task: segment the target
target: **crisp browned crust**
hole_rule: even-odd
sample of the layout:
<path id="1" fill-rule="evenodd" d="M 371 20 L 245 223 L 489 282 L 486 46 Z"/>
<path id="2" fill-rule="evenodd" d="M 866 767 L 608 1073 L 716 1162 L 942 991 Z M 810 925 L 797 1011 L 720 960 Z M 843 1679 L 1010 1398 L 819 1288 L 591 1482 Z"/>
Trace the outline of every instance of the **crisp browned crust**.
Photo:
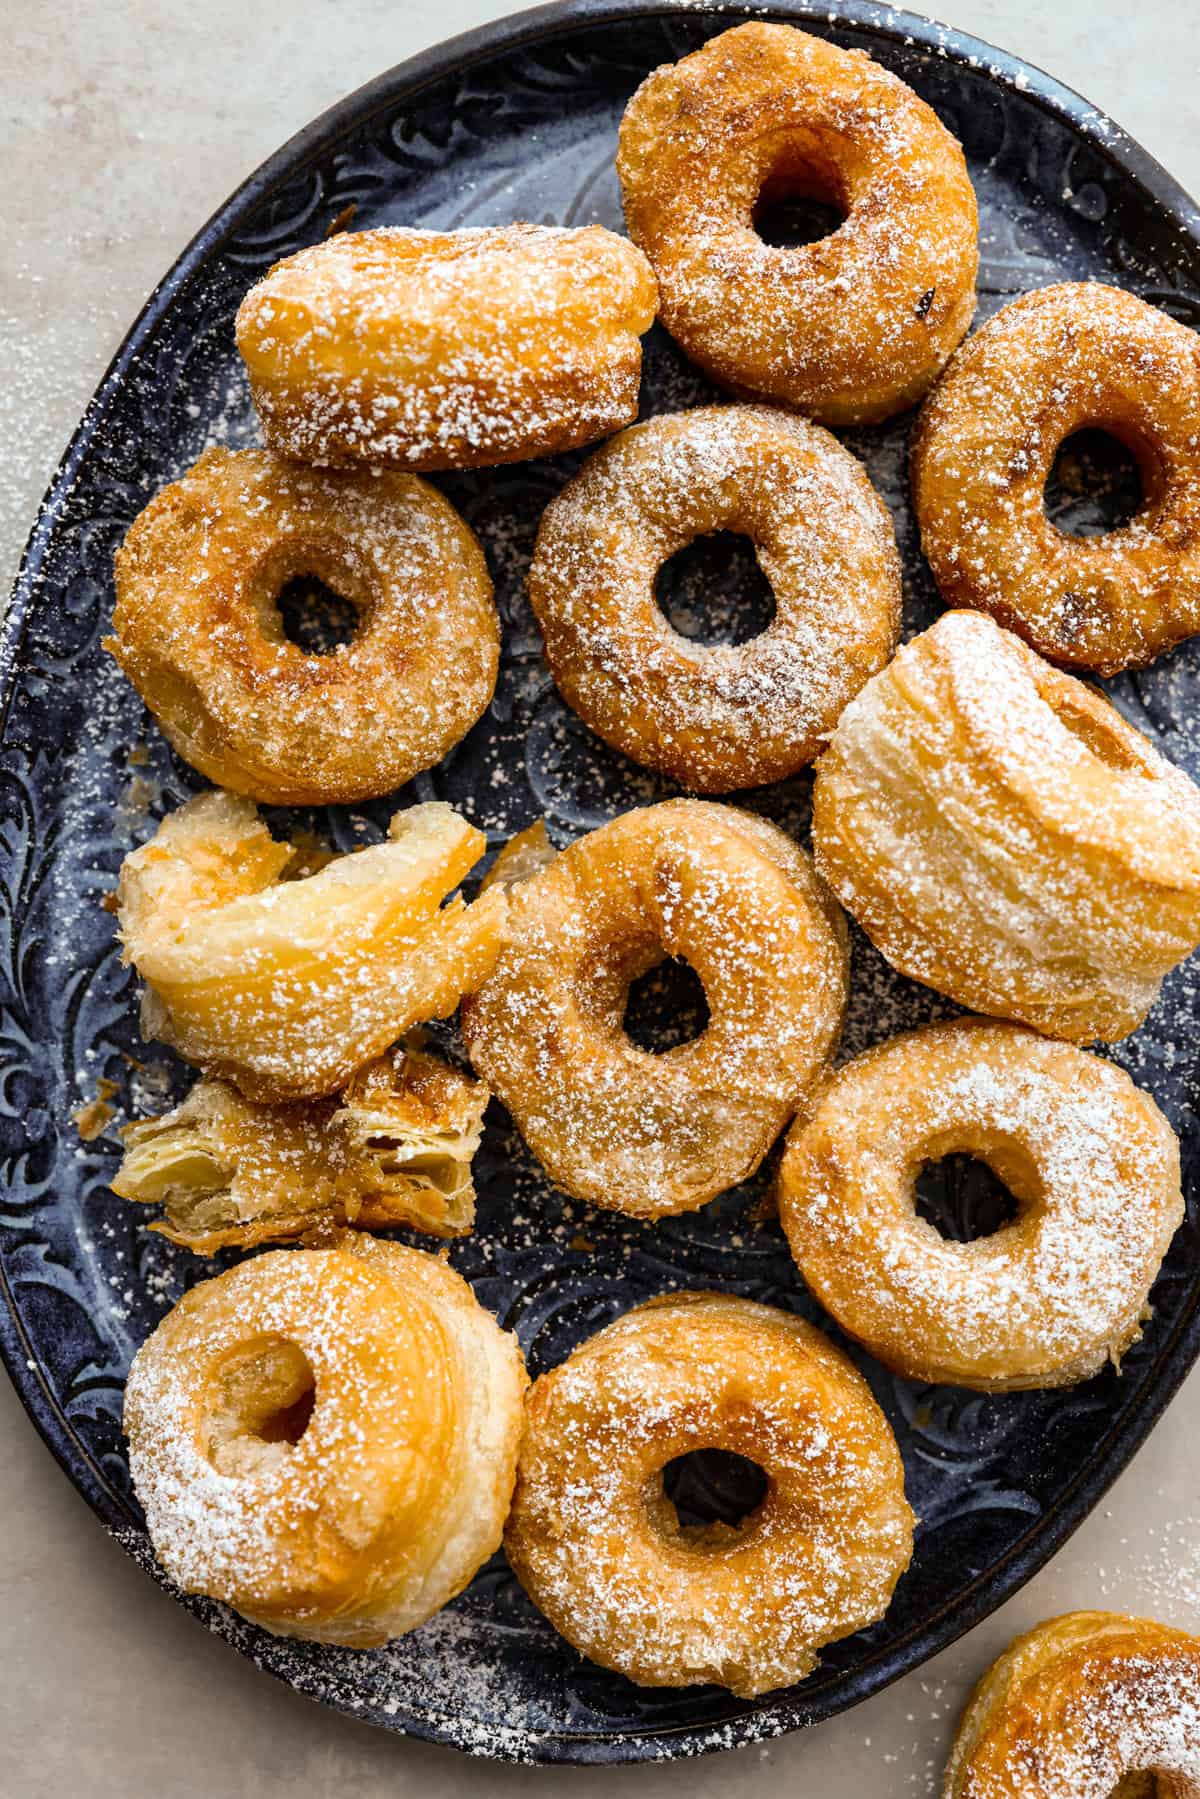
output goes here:
<path id="1" fill-rule="evenodd" d="M 655 70 L 634 95 L 622 121 L 618 161 L 627 225 L 655 268 L 663 322 L 692 359 L 729 390 L 781 401 L 829 424 L 880 420 L 917 401 L 934 381 L 970 323 L 975 304 L 977 210 L 961 147 L 914 91 L 869 58 L 783 25 L 755 21 L 724 32 L 681 61 Z M 816 244 L 768 246 L 754 230 L 755 208 L 774 191 L 813 193 L 846 209 L 842 227 Z"/>
<path id="2" fill-rule="evenodd" d="M 236 333 L 265 437 L 281 453 L 319 465 L 388 465 L 415 470 L 463 468 L 529 459 L 586 444 L 628 423 L 637 415 L 642 336 L 654 319 L 657 295 L 649 264 L 632 244 L 599 226 L 573 229 L 520 224 L 442 233 L 395 227 L 338 235 L 278 263 L 242 301 Z"/>
<path id="3" fill-rule="evenodd" d="M 135 520 L 116 556 L 116 602 L 109 648 L 180 754 L 216 784 L 265 802 L 309 804 L 357 800 L 390 792 L 440 760 L 482 714 L 494 691 L 499 658 L 499 626 L 483 553 L 468 526 L 435 488 L 413 476 L 384 472 L 331 473 L 297 467 L 269 451 L 210 449 L 182 479 L 163 489 Z M 308 654 L 286 638 L 275 600 L 289 578 L 316 574 L 359 612 L 357 635 L 331 655 Z"/>
<path id="4" fill-rule="evenodd" d="M 164 1208 L 164 1217 L 150 1227 L 203 1255 L 224 1247 L 250 1247 L 266 1241 L 322 1240 L 337 1228 L 385 1229 L 401 1224 L 441 1237 L 460 1237 L 472 1228 L 475 1196 L 470 1166 L 480 1140 L 488 1090 L 412 1041 L 357 1071 L 341 1096 L 277 1104 L 254 1104 L 224 1082 L 202 1079 L 179 1105 L 163 1116 L 138 1121 L 124 1130 L 125 1157 L 111 1184 L 119 1196 Z"/>
<path id="5" fill-rule="evenodd" d="M 468 907 L 452 893 L 486 846 L 483 835 L 441 802 L 431 802 L 394 815 L 387 842 L 334 858 L 305 878 L 281 881 L 294 852 L 272 838 L 250 801 L 211 791 L 166 817 L 151 840 L 127 857 L 121 868 L 117 911 L 125 955 L 147 983 L 141 1026 L 211 1076 L 231 1082 L 249 1099 L 270 1102 L 328 1095 L 421 1022 L 447 1015 L 492 970 L 508 906 L 503 888 L 492 889 Z"/>
<path id="6" fill-rule="evenodd" d="M 920 414 L 912 451 L 913 495 L 925 551 L 943 595 L 950 604 L 983 608 L 1055 662 L 1108 675 L 1147 663 L 1200 628 L 1200 335 L 1127 292 L 1092 282 L 1037 289 L 1006 306 L 961 348 Z M 1125 443 L 1139 461 L 1144 492 L 1142 508 L 1128 524 L 1096 538 L 1063 534 L 1047 518 L 1043 490 L 1062 441 L 1082 427 L 1100 427 Z"/>
<path id="7" fill-rule="evenodd" d="M 699 408 L 634 427 L 597 452 L 545 511 L 527 584 L 554 678 L 571 705 L 607 743 L 699 792 L 722 793 L 787 777 L 818 755 L 846 703 L 892 654 L 900 627 L 901 579 L 891 518 L 857 461 L 820 427 L 763 405 Z M 767 630 L 743 645 L 697 645 L 674 631 L 657 604 L 653 580 L 662 562 L 694 537 L 726 528 L 749 535 L 774 591 L 777 614 Z"/>

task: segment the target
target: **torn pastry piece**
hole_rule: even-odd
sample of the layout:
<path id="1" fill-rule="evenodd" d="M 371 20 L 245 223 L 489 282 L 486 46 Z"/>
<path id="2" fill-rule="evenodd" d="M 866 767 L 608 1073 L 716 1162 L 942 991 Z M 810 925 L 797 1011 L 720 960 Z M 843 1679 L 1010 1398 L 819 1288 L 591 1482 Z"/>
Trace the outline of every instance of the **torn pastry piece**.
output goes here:
<path id="1" fill-rule="evenodd" d="M 164 1217 L 151 1227 L 198 1253 L 320 1235 L 332 1225 L 374 1229 L 406 1225 L 439 1237 L 463 1236 L 473 1224 L 475 1192 L 470 1165 L 480 1143 L 487 1088 L 411 1042 L 367 1065 L 339 1097 L 275 1104 L 254 1104 L 224 1081 L 202 1079 L 173 1111 L 128 1127 L 125 1158 L 111 1186 L 120 1197 L 164 1207 Z"/>
<path id="2" fill-rule="evenodd" d="M 473 1225 L 475 1196 L 471 1165 L 482 1138 L 483 1117 L 490 1095 L 485 1085 L 435 1056 L 411 1044 L 360 1069 L 345 1090 L 333 1124 L 346 1138 L 351 1165 L 370 1189 L 358 1216 L 346 1221 L 372 1228 L 377 1224 L 406 1223 L 436 1236 L 465 1235 Z"/>
<path id="3" fill-rule="evenodd" d="M 231 1082 L 249 1099 L 271 1101 L 327 1095 L 420 1023 L 452 1013 L 462 995 L 488 977 L 498 952 L 508 905 L 502 888 L 493 889 L 469 906 L 452 893 L 484 850 L 484 835 L 441 802 L 416 806 L 393 817 L 387 842 L 340 856 L 306 878 L 285 880 L 295 852 L 271 837 L 251 801 L 212 791 L 166 818 L 155 837 L 124 861 L 118 887 L 118 920 L 126 957 L 148 984 L 142 1012 L 143 1034 L 166 1042 L 207 1074 Z"/>
<path id="4" fill-rule="evenodd" d="M 557 852 L 549 837 L 544 818 L 538 818 L 535 822 L 516 834 L 503 845 L 481 883 L 481 892 L 495 886 L 510 889 L 538 872 L 554 859 Z"/>

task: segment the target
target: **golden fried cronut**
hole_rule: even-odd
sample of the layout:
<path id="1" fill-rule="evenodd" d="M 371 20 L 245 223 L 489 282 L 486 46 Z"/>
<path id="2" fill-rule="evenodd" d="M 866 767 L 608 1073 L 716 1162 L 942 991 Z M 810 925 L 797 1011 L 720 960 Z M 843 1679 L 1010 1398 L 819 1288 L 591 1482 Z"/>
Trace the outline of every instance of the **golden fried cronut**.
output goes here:
<path id="1" fill-rule="evenodd" d="M 779 1213 L 806 1285 L 838 1323 L 885 1365 L 912 1380 L 1000 1391 L 1078 1383 L 1119 1360 L 1141 1331 L 1153 1282 L 1184 1214 L 1178 1141 L 1155 1102 L 1112 1062 L 1010 1023 L 969 1017 L 927 1026 L 870 1049 L 835 1072 L 790 1135 L 778 1178 Z M 924 1165 L 954 1153 L 988 1164 L 1018 1202 L 1015 1220 L 992 1234 L 967 1243 L 946 1240 L 916 1211 L 915 1183 Z"/>
<path id="2" fill-rule="evenodd" d="M 961 148 L 927 103 L 871 58 L 782 24 L 753 21 L 725 31 L 680 61 L 655 69 L 633 96 L 622 121 L 617 162 L 628 230 L 649 258 L 659 284 L 661 320 L 690 358 L 729 391 L 778 401 L 830 425 L 878 421 L 916 402 L 932 384 L 966 331 L 974 310 L 978 259 L 976 202 Z M 838 229 L 813 244 L 771 244 L 755 228 L 764 206 L 799 195 L 830 201 L 846 215 Z"/>
<path id="3" fill-rule="evenodd" d="M 819 1648 L 881 1618 L 912 1555 L 914 1517 L 905 1498 L 902 1461 L 890 1425 L 852 1362 L 814 1327 L 791 1313 L 727 1294 L 687 1292 L 642 1303 L 579 1346 L 564 1363 L 539 1377 L 527 1396 L 527 1422 L 505 1542 L 510 1562 L 533 1601 L 579 1652 L 645 1686 L 683 1687 L 714 1681 L 747 1698 L 802 1680 L 816 1667 Z M 683 1527 L 663 1486 L 663 1470 L 674 1458 L 712 1446 L 748 1458 L 768 1476 L 763 1501 L 738 1526 Z"/>
<path id="4" fill-rule="evenodd" d="M 817 756 L 847 701 L 885 664 L 895 648 L 900 624 L 901 581 L 892 520 L 857 460 L 821 427 L 766 406 L 699 407 L 637 425 L 599 449 L 546 509 L 527 583 L 552 674 L 568 702 L 607 743 L 697 792 L 722 793 L 788 777 Z M 654 582 L 664 562 L 691 540 L 719 530 L 743 531 L 751 540 L 776 600 L 776 614 L 766 630 L 743 644 L 699 644 L 676 632 L 658 604 Z"/>
<path id="5" fill-rule="evenodd" d="M 1200 1639 L 1150 1620 L 1102 1612 L 1081 1611 L 1054 1618 L 1016 1639 L 983 1676 L 963 1714 L 945 1780 L 942 1799 L 1191 1799 L 1200 1792 Z"/>
<path id="6" fill-rule="evenodd" d="M 190 1289 L 164 1318 L 133 1359 L 123 1409 L 132 1477 L 159 1561 L 184 1591 L 209 1594 L 274 1633 L 365 1649 L 412 1630 L 460 1592 L 499 1543 L 512 1492 L 526 1378 L 516 1337 L 502 1332 L 462 1278 L 437 1256 L 361 1233 L 347 1233 L 331 1248 L 268 1251 Z"/>
<path id="7" fill-rule="evenodd" d="M 1027 293 L 1001 310 L 960 349 L 921 412 L 912 447 L 913 496 L 924 549 L 944 598 L 952 605 L 981 607 L 1053 661 L 1107 675 L 1145 663 L 1200 629 L 1200 335 L 1131 293 L 1098 283 L 1065 283 Z M 1085 427 L 1102 429 L 1127 445 L 1139 464 L 1143 501 L 1129 523 L 1095 537 L 1062 532 L 1046 515 L 1045 486 L 1063 441 Z"/>
<path id="8" fill-rule="evenodd" d="M 839 1037 L 846 999 L 847 957 L 844 920 L 803 853 L 783 831 L 758 816 L 705 801 L 680 799 L 630 811 L 576 841 L 512 889 L 509 925 L 493 975 L 463 1001 L 462 1030 L 473 1066 L 508 1109 L 552 1180 L 574 1196 L 636 1216 L 653 1217 L 694 1209 L 753 1173 L 822 1073 Z M 660 1055 L 640 1049 L 623 1026 L 629 986 L 669 956 L 685 958 L 702 981 L 711 1017 L 701 1035 Z"/>
<path id="9" fill-rule="evenodd" d="M 216 784 L 259 800 L 285 804 L 346 802 L 389 793 L 436 764 L 482 715 L 494 692 L 499 656 L 499 625 L 484 556 L 470 528 L 441 494 L 416 476 L 380 471 L 329 472 L 300 467 L 267 450 L 214 448 L 147 505 L 130 528 L 115 559 L 116 599 L 108 647 L 180 755 Z M 309 653 L 286 636 L 277 598 L 293 577 L 317 576 L 354 608 L 358 625 L 351 639 L 328 654 Z"/>
<path id="10" fill-rule="evenodd" d="M 414 1043 L 397 1048 L 358 1071 L 338 1097 L 267 1105 L 248 1101 L 229 1083 L 204 1079 L 167 1115 L 136 1122 L 124 1132 L 125 1156 L 111 1187 L 121 1197 L 164 1208 L 163 1220 L 151 1227 L 201 1254 L 220 1248 L 321 1236 L 333 1225 L 377 1230 L 403 1224 L 439 1237 L 460 1237 L 472 1228 L 475 1193 L 470 1167 L 481 1138 L 487 1089 Z"/>
<path id="11" fill-rule="evenodd" d="M 420 1023 L 452 1013 L 464 992 L 485 980 L 499 950 L 508 903 L 499 885 L 468 906 L 452 893 L 484 850 L 484 836 L 443 803 L 421 804 L 393 817 L 387 842 L 340 856 L 305 878 L 285 878 L 297 852 L 272 837 L 250 801 L 212 791 L 165 818 L 154 838 L 124 860 L 117 890 L 118 920 L 125 956 L 147 983 L 142 1022 L 145 1035 L 163 1040 L 210 1076 L 231 1082 L 249 1099 L 273 1101 L 329 1094 Z"/>
<path id="12" fill-rule="evenodd" d="M 816 771 L 813 814 L 814 855 L 818 869 L 891 965 L 977 1012 L 1010 1018 L 1071 1041 L 1117 1040 L 1137 1027 L 1153 1003 L 1164 975 L 1200 943 L 1200 791 L 1094 689 L 1052 668 L 1017 638 L 980 612 L 954 611 L 907 644 L 846 708 Z"/>
<path id="13" fill-rule="evenodd" d="M 518 223 L 443 233 L 394 226 L 338 235 L 278 262 L 246 296 L 237 315 L 237 339 L 266 441 L 285 455 L 318 464 L 393 465 L 415 470 L 450 469 L 517 461 L 559 452 L 603 437 L 636 417 L 641 364 L 640 338 L 654 320 L 658 296 L 646 258 L 627 240 L 599 226 L 565 228 Z"/>

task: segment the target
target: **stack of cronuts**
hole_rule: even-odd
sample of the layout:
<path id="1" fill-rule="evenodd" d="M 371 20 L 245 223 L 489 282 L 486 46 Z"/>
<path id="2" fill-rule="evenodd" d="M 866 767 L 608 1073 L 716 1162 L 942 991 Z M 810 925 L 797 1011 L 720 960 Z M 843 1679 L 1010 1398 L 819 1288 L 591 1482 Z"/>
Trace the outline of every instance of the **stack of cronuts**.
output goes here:
<path id="1" fill-rule="evenodd" d="M 277 1632 L 365 1647 L 414 1628 L 461 1589 L 502 1539 L 526 1591 L 576 1649 L 638 1682 L 762 1693 L 807 1676 L 821 1647 L 881 1617 L 911 1556 L 913 1523 L 893 1432 L 848 1357 L 794 1313 L 717 1293 L 666 1294 L 616 1320 L 528 1389 L 520 1351 L 445 1261 L 372 1233 L 396 1225 L 447 1238 L 472 1228 L 471 1161 L 494 1093 L 560 1189 L 649 1221 L 698 1207 L 752 1174 L 790 1125 L 774 1190 L 805 1283 L 842 1328 L 893 1371 L 988 1391 L 1079 1382 L 1120 1356 L 1139 1333 L 1153 1279 L 1182 1216 L 1178 1142 L 1150 1096 L 1082 1045 L 1131 1033 L 1200 936 L 1200 794 L 1077 671 L 1140 666 L 1200 627 L 1200 342 L 1131 294 L 1087 283 L 1026 294 L 959 347 L 975 310 L 977 211 L 961 148 L 922 99 L 867 57 L 781 25 L 746 23 L 647 78 L 625 111 L 617 158 L 631 242 L 597 226 L 343 232 L 280 262 L 243 299 L 236 329 L 267 448 L 211 451 L 140 514 L 117 557 L 113 652 L 180 754 L 218 786 L 172 814 L 124 864 L 116 903 L 124 951 L 145 982 L 143 1026 L 200 1070 L 181 1106 L 130 1127 L 116 1192 L 166 1208 L 158 1228 L 195 1250 L 289 1242 L 192 1288 L 135 1357 L 125 1405 L 134 1479 L 167 1572 Z M 485 560 L 469 527 L 422 473 L 535 458 L 603 440 L 544 513 L 527 582 L 554 682 L 597 736 L 686 790 L 556 849 L 538 821 L 502 850 L 472 902 L 453 896 L 486 847 L 482 833 L 441 803 L 399 810 L 384 842 L 341 856 L 274 838 L 254 803 L 361 802 L 435 766 L 489 707 L 501 637 Z M 1024 1638 L 987 1677 L 964 1720 L 948 1794 L 1101 1795 L 1132 1769 L 1200 1780 L 1200 1643 L 1148 1623 L 1080 1613 Z M 682 545 L 722 529 L 749 537 L 776 601 L 772 623 L 747 644 L 700 644 L 673 631 L 656 599 L 656 574 Z M 899 650 L 902 584 L 892 522 L 863 469 L 827 427 L 882 420 L 920 401 L 911 473 L 923 545 L 950 612 Z M 850 975 L 844 906 L 891 964 L 974 1013 L 896 1038 L 834 1070 Z M 1085 541 L 1049 524 L 1042 489 L 1064 438 L 1100 425 L 1137 456 L 1145 501 L 1128 526 Z M 947 1242 L 915 1209 L 918 1171 L 955 1151 L 986 1161 L 1014 1197 L 1015 1219 L 986 1240 Z M 739 1526 L 682 1524 L 662 1484 L 672 1458 L 716 1446 L 759 1464 L 765 1496 Z M 684 958 L 702 981 L 709 1019 L 698 1038 L 655 1056 L 624 1032 L 630 984 L 668 957 Z M 732 400 L 637 424 L 642 335 L 656 319 Z M 358 632 L 332 655 L 310 655 L 286 636 L 276 600 L 294 575 L 318 576 L 356 609 Z M 815 764 L 812 857 L 755 811 L 712 801 Z M 818 243 L 770 245 L 755 230 L 763 206 L 798 193 L 835 203 L 845 222 Z M 413 1032 L 459 1008 L 471 1075 Z"/>

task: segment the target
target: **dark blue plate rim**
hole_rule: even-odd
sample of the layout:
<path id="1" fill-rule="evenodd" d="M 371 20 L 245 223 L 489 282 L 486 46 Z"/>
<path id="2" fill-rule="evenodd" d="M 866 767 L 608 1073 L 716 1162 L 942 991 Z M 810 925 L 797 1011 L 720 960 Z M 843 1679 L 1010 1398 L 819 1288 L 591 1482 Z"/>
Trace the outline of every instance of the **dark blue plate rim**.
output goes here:
<path id="1" fill-rule="evenodd" d="M 113 398 L 145 343 L 188 282 L 262 200 L 294 176 L 297 166 L 382 111 L 473 65 L 598 24 L 702 12 L 731 18 L 771 16 L 837 30 L 865 41 L 901 43 L 965 66 L 1068 125 L 1094 152 L 1132 180 L 1200 253 L 1200 206 L 1145 149 L 1082 96 L 1024 60 L 931 19 L 866 0 L 776 0 L 768 7 L 689 0 L 554 0 L 453 37 L 393 67 L 331 107 L 268 158 L 196 234 L 147 301 L 115 353 L 70 442 L 41 505 L 24 553 L 0 637 L 0 744 L 4 740 L 16 673 L 48 549 L 79 469 Z M 869 1657 L 816 1706 L 799 1695 L 763 1700 L 761 1708 L 711 1724 L 594 1734 L 514 1732 L 511 1742 L 499 1736 L 488 1750 L 499 1759 L 553 1763 L 613 1763 L 695 1755 L 773 1737 L 844 1711 L 919 1666 L 987 1617 L 1042 1568 L 1091 1511 L 1137 1452 L 1200 1355 L 1200 1288 L 1200 1283 L 1156 1360 L 1151 1400 L 1136 1415 L 1115 1422 L 1059 1501 L 995 1565 L 904 1637 Z M 0 1355 L 31 1421 L 65 1472 L 109 1531 L 140 1562 L 144 1533 L 89 1455 L 47 1384 L 0 1264 Z M 425 1740 L 461 1748 L 453 1715 L 407 1714 L 401 1706 L 389 1727 Z M 362 1714 L 347 1706 L 335 1707 L 362 1721 Z"/>

